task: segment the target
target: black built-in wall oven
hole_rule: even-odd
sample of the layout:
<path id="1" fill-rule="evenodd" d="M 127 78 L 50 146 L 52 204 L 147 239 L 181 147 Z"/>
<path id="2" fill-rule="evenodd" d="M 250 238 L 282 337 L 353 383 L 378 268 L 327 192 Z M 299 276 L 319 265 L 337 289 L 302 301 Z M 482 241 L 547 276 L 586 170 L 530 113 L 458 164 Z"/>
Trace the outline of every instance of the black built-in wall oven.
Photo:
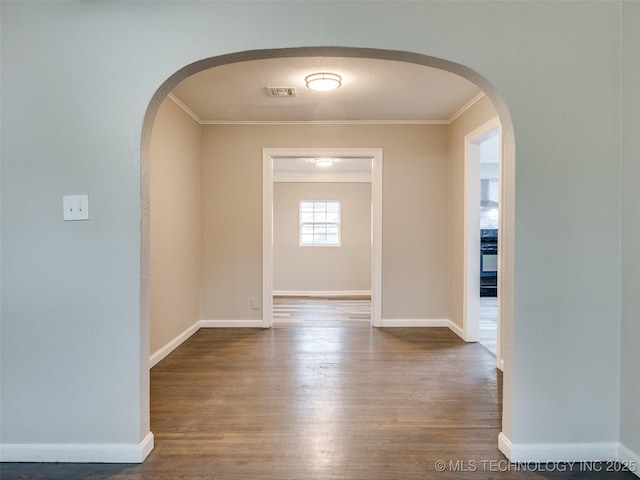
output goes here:
<path id="1" fill-rule="evenodd" d="M 485 297 L 497 297 L 497 292 L 498 253 L 498 229 L 481 229 L 480 256 L 480 296 Z"/>

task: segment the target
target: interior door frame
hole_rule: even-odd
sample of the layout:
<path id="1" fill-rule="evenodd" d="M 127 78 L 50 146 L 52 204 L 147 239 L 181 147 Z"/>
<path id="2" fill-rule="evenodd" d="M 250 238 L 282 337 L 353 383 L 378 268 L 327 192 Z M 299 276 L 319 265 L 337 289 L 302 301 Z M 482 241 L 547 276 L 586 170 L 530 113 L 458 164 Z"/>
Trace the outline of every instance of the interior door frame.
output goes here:
<path id="1" fill-rule="evenodd" d="M 480 144 L 485 137 L 493 131 L 498 130 L 499 140 L 499 204 L 498 211 L 500 229 L 504 225 L 503 216 L 505 201 L 505 191 L 503 187 L 503 139 L 501 123 L 499 117 L 494 117 L 465 136 L 464 171 L 464 256 L 463 319 L 463 339 L 468 342 L 477 342 L 479 338 L 480 244 L 479 234 L 480 224 Z M 502 288 L 504 284 L 503 249 L 498 247 L 498 283 L 496 365 L 502 371 L 504 367 L 501 345 L 501 316 L 503 299 Z"/>
<path id="2" fill-rule="evenodd" d="M 262 305 L 263 328 L 270 328 L 273 324 L 273 168 L 274 158 L 291 157 L 331 157 L 372 158 L 372 177 L 371 186 L 372 198 L 371 259 L 371 326 L 376 327 L 381 326 L 382 312 L 382 180 L 383 150 L 379 148 L 263 148 L 263 155 L 263 270 L 263 282 Z"/>

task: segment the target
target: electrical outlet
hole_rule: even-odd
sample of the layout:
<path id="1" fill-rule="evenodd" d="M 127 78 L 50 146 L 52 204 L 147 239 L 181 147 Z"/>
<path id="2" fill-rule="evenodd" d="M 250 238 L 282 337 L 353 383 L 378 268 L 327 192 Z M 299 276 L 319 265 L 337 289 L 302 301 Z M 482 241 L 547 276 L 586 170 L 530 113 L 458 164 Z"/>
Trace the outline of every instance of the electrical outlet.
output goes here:
<path id="1" fill-rule="evenodd" d="M 64 212 L 63 217 L 65 221 L 89 220 L 89 212 L 88 195 L 65 195 L 63 198 L 63 208 Z"/>
<path id="2" fill-rule="evenodd" d="M 259 298 L 255 297 L 251 299 L 251 308 L 254 309 L 259 309 L 260 307 L 260 302 Z"/>

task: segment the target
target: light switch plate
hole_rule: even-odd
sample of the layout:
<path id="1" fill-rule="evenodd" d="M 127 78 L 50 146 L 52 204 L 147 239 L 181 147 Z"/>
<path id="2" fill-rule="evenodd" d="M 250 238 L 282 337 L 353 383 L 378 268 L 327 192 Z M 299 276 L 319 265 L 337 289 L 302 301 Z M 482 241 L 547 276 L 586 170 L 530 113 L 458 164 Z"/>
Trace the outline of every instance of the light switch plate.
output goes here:
<path id="1" fill-rule="evenodd" d="M 68 221 L 89 220 L 89 212 L 88 195 L 65 195 L 63 198 L 64 220 Z"/>

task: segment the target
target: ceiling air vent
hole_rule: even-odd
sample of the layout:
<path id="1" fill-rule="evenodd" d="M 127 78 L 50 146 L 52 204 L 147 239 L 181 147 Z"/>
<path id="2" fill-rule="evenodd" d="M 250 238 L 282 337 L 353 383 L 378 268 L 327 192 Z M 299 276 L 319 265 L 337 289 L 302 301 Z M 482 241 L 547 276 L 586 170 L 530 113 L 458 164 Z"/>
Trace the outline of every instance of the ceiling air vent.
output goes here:
<path id="1" fill-rule="evenodd" d="M 296 92 L 295 88 L 291 87 L 266 87 L 268 95 L 274 97 L 296 97 Z"/>

